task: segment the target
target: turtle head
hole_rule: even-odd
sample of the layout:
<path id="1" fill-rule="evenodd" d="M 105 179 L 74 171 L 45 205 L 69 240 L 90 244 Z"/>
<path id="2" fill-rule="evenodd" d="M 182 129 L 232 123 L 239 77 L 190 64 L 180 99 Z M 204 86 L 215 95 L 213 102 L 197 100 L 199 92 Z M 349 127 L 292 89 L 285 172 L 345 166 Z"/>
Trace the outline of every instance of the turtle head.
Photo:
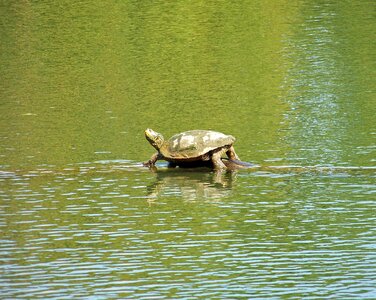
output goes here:
<path id="1" fill-rule="evenodd" d="M 145 130 L 145 136 L 146 138 L 153 147 L 159 152 L 164 143 L 164 138 L 161 134 L 156 132 L 149 128 Z"/>

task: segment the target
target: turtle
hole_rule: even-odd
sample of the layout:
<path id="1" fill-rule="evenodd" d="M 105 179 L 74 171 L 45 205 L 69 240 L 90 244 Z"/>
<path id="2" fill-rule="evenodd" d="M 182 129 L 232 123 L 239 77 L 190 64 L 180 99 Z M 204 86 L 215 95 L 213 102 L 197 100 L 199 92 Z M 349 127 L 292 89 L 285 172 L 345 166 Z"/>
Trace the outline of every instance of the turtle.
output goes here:
<path id="1" fill-rule="evenodd" d="M 192 130 L 173 135 L 169 140 L 165 140 L 163 135 L 149 128 L 145 130 L 145 136 L 149 143 L 158 151 L 148 161 L 143 163 L 143 165 L 153 169 L 157 160 L 163 159 L 169 162 L 169 167 L 184 166 L 191 166 L 202 163 L 211 163 L 214 169 L 219 170 L 226 169 L 226 166 L 221 159 L 221 156 L 226 153 L 227 157 L 231 160 L 240 160 L 235 151 L 233 145 L 235 141 L 234 137 L 223 133 L 209 130 Z"/>

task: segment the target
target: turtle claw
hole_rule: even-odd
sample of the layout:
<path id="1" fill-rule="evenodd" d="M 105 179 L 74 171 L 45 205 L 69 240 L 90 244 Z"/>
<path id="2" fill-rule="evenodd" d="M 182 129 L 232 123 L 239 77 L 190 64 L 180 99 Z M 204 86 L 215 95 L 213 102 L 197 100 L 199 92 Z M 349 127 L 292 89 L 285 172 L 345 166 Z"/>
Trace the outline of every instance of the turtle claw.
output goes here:
<path id="1" fill-rule="evenodd" d="M 157 153 L 153 155 L 148 161 L 143 163 L 143 166 L 148 167 L 150 170 L 153 166 L 155 169 L 155 164 L 156 162 L 159 158 L 159 153 Z"/>
<path id="2" fill-rule="evenodd" d="M 153 172 L 155 172 L 157 169 L 153 161 L 149 160 L 149 161 L 143 163 L 143 166 L 147 167 Z"/>
<path id="3" fill-rule="evenodd" d="M 151 161 L 150 160 L 146 162 L 143 162 L 143 166 L 146 167 L 151 168 L 152 164 L 153 165 Z"/>

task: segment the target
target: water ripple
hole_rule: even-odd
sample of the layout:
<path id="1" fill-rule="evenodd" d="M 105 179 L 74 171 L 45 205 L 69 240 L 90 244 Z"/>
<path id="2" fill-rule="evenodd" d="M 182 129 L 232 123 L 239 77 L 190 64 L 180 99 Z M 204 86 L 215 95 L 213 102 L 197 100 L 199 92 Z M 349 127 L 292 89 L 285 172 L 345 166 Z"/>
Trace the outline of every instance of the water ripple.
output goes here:
<path id="1" fill-rule="evenodd" d="M 57 173 L 35 173 L 31 176 L 11 174 L 3 177 L 4 191 L 0 194 L 2 218 L 0 225 L 3 231 L 0 249 L 1 271 L 1 292 L 4 298 L 63 299 L 68 295 L 77 299 L 118 297 L 130 299 L 151 298 L 195 298 L 198 292 L 203 298 L 232 298 L 236 296 L 253 298 L 294 297 L 309 294 L 310 298 L 359 296 L 370 299 L 375 292 L 375 258 L 374 202 L 371 198 L 376 188 L 369 174 L 347 172 L 346 176 L 324 173 L 304 173 L 292 176 L 271 176 L 250 172 L 241 172 L 214 185 L 211 173 L 179 173 L 157 175 L 139 168 L 139 172 L 119 170 L 99 174 L 91 170 L 91 174 L 67 171 Z M 213 197 L 196 191 L 202 189 L 208 189 Z M 194 198 L 187 188 L 195 190 Z M 150 202 L 150 191 L 155 195 Z"/>

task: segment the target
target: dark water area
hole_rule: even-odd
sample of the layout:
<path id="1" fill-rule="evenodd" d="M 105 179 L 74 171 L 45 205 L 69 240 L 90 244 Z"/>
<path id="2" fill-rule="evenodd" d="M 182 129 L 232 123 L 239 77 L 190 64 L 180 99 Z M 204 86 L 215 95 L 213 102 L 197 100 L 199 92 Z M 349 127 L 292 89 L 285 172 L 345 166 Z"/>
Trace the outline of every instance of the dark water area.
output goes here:
<path id="1" fill-rule="evenodd" d="M 231 3 L 201 2 L 111 2 L 63 2 L 56 3 L 17 2 L 0 4 L 0 231 L 0 299 L 284 299 L 376 299 L 375 176 L 376 123 L 375 88 L 375 1 L 259 1 Z M 206 168 L 186 169 L 168 169 L 165 161 L 157 161 L 157 172 L 141 166 L 155 151 L 144 138 L 145 128 L 157 130 L 167 138 L 178 132 L 194 129 L 215 130 L 236 136 L 235 149 L 241 160 L 256 164 L 255 168 L 219 173 Z"/>

